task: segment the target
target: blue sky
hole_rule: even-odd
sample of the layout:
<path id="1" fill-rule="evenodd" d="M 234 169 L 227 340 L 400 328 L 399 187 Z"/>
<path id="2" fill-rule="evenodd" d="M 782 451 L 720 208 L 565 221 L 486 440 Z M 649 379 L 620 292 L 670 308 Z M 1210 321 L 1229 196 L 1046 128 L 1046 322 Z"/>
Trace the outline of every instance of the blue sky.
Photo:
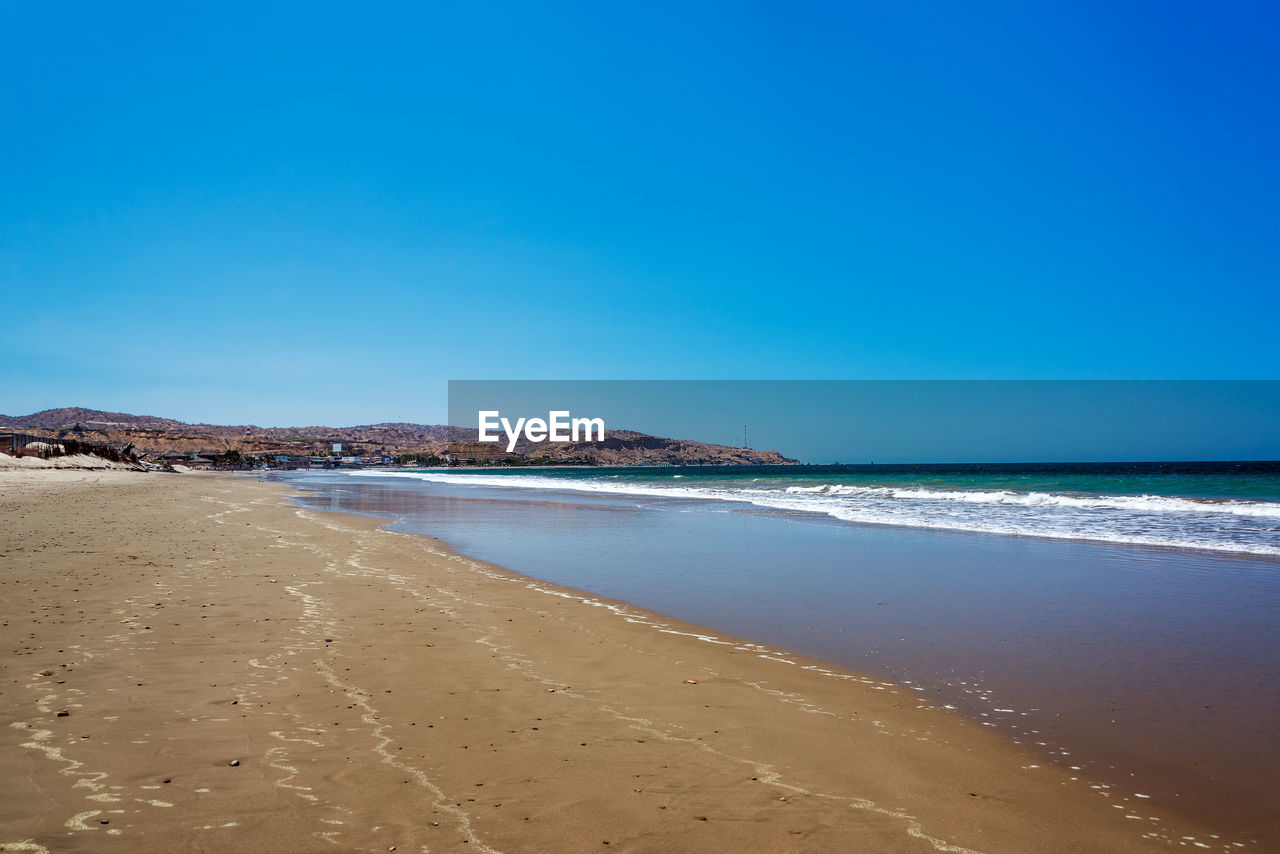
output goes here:
<path id="1" fill-rule="evenodd" d="M 675 4 L 222 5 L 175 11 L 168 4 L 8 3 L 0 11 L 0 240 L 0 413 L 76 405 L 212 422 L 291 424 L 445 420 L 447 379 L 1272 379 L 1280 377 L 1280 111 L 1280 54 L 1273 48 L 1280 7 L 1265 3 Z"/>

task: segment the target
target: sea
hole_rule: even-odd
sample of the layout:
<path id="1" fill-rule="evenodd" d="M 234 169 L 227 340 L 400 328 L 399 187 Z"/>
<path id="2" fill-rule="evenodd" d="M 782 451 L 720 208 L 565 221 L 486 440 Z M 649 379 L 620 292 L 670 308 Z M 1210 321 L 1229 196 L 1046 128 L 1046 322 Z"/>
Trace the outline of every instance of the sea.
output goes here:
<path id="1" fill-rule="evenodd" d="M 892 681 L 923 705 L 949 709 L 1008 737 L 1104 796 L 1141 798 L 1156 829 L 1161 808 L 1188 815 L 1220 831 L 1213 845 L 1280 846 L 1274 795 L 1280 783 L 1280 462 L 1180 462 L 732 467 L 378 469 L 273 474 L 299 489 L 297 500 L 307 507 L 380 516 L 395 530 L 430 534 L 462 553 L 535 578 L 626 603 L 763 645 L 782 661 L 798 654 Z"/>

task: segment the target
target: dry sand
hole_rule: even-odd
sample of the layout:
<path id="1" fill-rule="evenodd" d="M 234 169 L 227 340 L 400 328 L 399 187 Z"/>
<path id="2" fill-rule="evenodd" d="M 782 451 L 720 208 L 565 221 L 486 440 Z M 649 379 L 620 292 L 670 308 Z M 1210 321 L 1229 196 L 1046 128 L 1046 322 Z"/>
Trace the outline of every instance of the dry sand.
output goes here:
<path id="1" fill-rule="evenodd" d="M 980 727 L 923 704 L 915 692 L 728 638 L 621 605 L 538 582 L 452 553 L 431 538 L 380 531 L 376 520 L 299 511 L 281 487 L 240 476 L 22 470 L 0 473 L 0 578 L 4 609 L 0 843 L 5 851 L 691 851 L 984 851 L 997 852 L 1170 850 L 1186 834 L 1221 851 L 1225 844 L 1170 816 L 1153 816 L 1134 798 L 1092 790 Z"/>
<path id="2" fill-rule="evenodd" d="M 122 463 L 87 454 L 79 454 L 51 457 L 47 459 L 31 456 L 16 456 L 0 453 L 0 471 L 7 473 L 5 483 L 17 483 L 17 479 L 7 476 L 11 470 L 25 471 L 58 470 L 141 470 L 142 466 Z"/>

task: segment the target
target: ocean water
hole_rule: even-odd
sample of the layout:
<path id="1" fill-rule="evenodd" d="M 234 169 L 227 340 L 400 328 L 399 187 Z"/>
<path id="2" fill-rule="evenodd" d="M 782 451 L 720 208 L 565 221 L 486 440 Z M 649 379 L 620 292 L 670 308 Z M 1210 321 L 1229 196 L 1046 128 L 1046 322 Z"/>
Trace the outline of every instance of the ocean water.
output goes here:
<path id="1" fill-rule="evenodd" d="M 917 693 L 920 704 L 948 707 L 1025 745 L 1102 792 L 1128 796 L 1203 819 L 1230 840 L 1280 846 L 1280 821 L 1273 810 L 1280 765 L 1280 466 L 1272 464 L 1179 464 L 1175 465 L 591 469 L 310 472 L 278 476 L 307 491 L 299 500 L 310 507 L 388 517 L 396 529 L 433 535 L 463 553 L 541 579 L 627 602 L 769 646 L 785 658 L 789 650 L 896 681 Z"/>
<path id="2" fill-rule="evenodd" d="M 769 509 L 820 514 L 851 522 L 1280 556 L 1280 463 L 1109 464 L 898 466 L 711 467 L 582 469 L 498 470 L 397 472 L 395 476 L 462 485 L 480 485 L 746 504 Z M 358 474 L 381 477 L 385 474 L 371 471 Z"/>

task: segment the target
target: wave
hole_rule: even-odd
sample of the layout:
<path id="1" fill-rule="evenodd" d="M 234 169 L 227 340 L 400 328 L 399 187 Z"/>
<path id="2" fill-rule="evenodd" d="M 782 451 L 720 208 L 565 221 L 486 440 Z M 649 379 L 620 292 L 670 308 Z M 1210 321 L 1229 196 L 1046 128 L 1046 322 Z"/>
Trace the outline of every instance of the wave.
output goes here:
<path id="1" fill-rule="evenodd" d="M 1136 495 L 1077 495 L 1039 492 L 1034 491 L 1022 493 L 1003 490 L 932 490 L 919 488 L 869 487 L 832 484 L 825 484 L 811 487 L 788 486 L 785 491 L 790 494 L 860 495 L 906 499 L 942 500 L 984 504 L 1001 504 L 1040 507 L 1054 506 L 1099 509 L 1115 509 L 1148 512 L 1213 513 L 1280 519 L 1280 503 L 1253 501 L 1203 499 L 1148 494 Z"/>
<path id="2" fill-rule="evenodd" d="M 1280 502 L 1216 500 L 1154 495 L 1088 495 L 998 490 L 940 490 L 927 488 L 828 484 L 766 488 L 753 483 L 703 485 L 625 481 L 614 478 L 569 478 L 538 475 L 493 475 L 440 472 L 384 472 L 374 470 L 351 472 L 352 476 L 405 478 L 456 485 L 742 503 L 787 512 L 815 513 L 848 522 L 1163 547 L 1183 548 L 1260 555 L 1280 555 L 1280 530 L 1268 522 L 1280 518 Z"/>
<path id="3" fill-rule="evenodd" d="M 1216 530 L 1202 531 L 1199 537 L 1184 529 L 1168 528 L 1151 528 L 1146 531 L 1116 530 L 1105 524 L 1053 524 L 1043 519 L 941 516 L 935 517 L 877 512 L 873 510 L 826 507 L 821 511 L 834 518 L 852 522 L 1019 536 L 1030 536 L 1072 540 L 1087 540 L 1118 544 L 1190 549 L 1259 555 L 1280 555 L 1280 546 L 1258 541 L 1235 541 L 1222 538 L 1225 532 Z M 780 501 L 758 502 L 776 509 L 811 511 L 816 508 L 800 504 L 789 506 Z"/>

